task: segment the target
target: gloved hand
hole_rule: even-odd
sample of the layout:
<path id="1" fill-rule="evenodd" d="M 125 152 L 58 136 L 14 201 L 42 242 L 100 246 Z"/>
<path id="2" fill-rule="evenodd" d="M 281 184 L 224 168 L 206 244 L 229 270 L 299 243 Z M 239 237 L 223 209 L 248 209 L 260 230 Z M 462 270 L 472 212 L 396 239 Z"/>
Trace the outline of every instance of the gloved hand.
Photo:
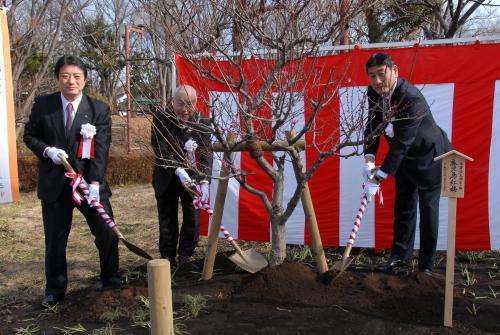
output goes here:
<path id="1" fill-rule="evenodd" d="M 378 193 L 380 189 L 380 185 L 368 180 L 364 185 L 366 196 L 367 194 L 368 202 L 370 202 L 373 198 L 377 193 Z"/>
<path id="2" fill-rule="evenodd" d="M 88 203 L 91 204 L 92 200 L 93 199 L 94 199 L 98 202 L 100 202 L 99 185 L 91 184 L 89 184 L 89 194 L 87 198 Z"/>
<path id="3" fill-rule="evenodd" d="M 199 186 L 200 186 L 201 194 L 201 202 L 204 204 L 208 204 L 209 202 L 209 195 L 210 197 L 209 189 L 209 185 L 208 181 L 202 181 Z"/>
<path id="4" fill-rule="evenodd" d="M 62 164 L 62 160 L 60 159 L 59 154 L 62 153 L 65 158 L 68 158 L 68 156 L 66 152 L 64 150 L 56 148 L 57 147 L 51 147 L 47 152 L 47 156 L 52 160 L 54 164 L 58 165 Z"/>
<path id="5" fill-rule="evenodd" d="M 175 171 L 175 175 L 180 179 L 181 183 L 191 183 L 192 181 L 188 174 L 185 170 L 186 169 L 181 168 L 177 168 Z"/>
<path id="6" fill-rule="evenodd" d="M 370 161 L 370 162 L 365 163 L 364 167 L 362 171 L 362 174 L 364 181 L 368 181 L 372 176 L 373 172 L 372 171 L 376 168 L 375 163 Z"/>

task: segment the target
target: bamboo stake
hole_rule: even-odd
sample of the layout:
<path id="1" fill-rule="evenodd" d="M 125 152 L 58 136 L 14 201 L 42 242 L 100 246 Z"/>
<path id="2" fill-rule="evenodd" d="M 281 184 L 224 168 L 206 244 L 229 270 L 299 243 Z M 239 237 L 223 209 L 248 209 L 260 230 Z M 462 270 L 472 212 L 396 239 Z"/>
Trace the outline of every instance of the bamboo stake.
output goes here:
<path id="1" fill-rule="evenodd" d="M 174 335 L 173 320 L 173 312 L 170 267 L 170 262 L 165 259 L 155 259 L 148 262 L 147 266 L 148 278 L 148 290 L 150 305 L 151 335 Z"/>
<path id="2" fill-rule="evenodd" d="M 314 255 L 318 271 L 321 274 L 326 272 L 328 268 L 319 230 L 316 217 L 314 208 L 309 188 L 307 182 L 301 195 L 301 199 L 303 208 L 305 215 L 306 223 L 310 236 Z M 294 138 L 296 134 L 295 130 L 285 132 L 288 139 Z"/>
<path id="3" fill-rule="evenodd" d="M 213 275 L 213 270 L 217 248 L 218 236 L 223 214 L 229 179 L 225 178 L 230 174 L 226 166 L 222 165 L 220 175 L 221 178 L 218 184 L 212 220 L 208 237 L 208 241 L 207 250 L 205 258 L 202 276 L 202 280 L 210 280 Z M 227 140 L 229 144 L 233 144 L 237 136 L 233 133 L 228 133 Z M 223 161 L 230 161 L 232 158 L 232 152 L 224 152 Z"/>

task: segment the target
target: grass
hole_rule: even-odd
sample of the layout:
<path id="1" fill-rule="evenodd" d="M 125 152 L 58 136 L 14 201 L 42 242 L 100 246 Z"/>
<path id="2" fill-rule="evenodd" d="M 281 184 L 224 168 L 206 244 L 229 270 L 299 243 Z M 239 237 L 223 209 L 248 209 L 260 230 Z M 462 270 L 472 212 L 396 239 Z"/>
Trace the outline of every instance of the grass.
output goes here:
<path id="1" fill-rule="evenodd" d="M 312 251 L 310 247 L 308 246 L 289 246 L 287 252 L 287 258 L 293 261 L 304 262 L 308 261 L 313 259 Z"/>
<path id="2" fill-rule="evenodd" d="M 38 325 L 34 324 L 30 324 L 23 328 L 15 328 L 16 335 L 27 335 L 36 334 L 40 329 L 40 327 Z"/>
<path id="3" fill-rule="evenodd" d="M 475 285 L 477 282 L 477 280 L 474 273 L 469 271 L 467 267 L 468 266 L 462 266 L 461 275 L 462 273 L 462 284 L 468 287 Z"/>
<path id="4" fill-rule="evenodd" d="M 184 296 L 183 301 L 183 305 L 181 309 L 181 314 L 187 319 L 192 318 L 196 318 L 206 309 L 207 305 L 207 300 L 204 296 L 200 295 L 188 295 L 190 294 Z"/>
<path id="5" fill-rule="evenodd" d="M 100 321 L 105 322 L 113 322 L 119 320 L 122 316 L 126 316 L 125 315 L 118 306 L 115 309 L 111 311 L 107 311 L 102 314 L 101 315 L 99 318 Z"/>
<path id="6" fill-rule="evenodd" d="M 75 326 L 67 326 L 62 328 L 54 327 L 53 328 L 59 331 L 63 334 L 65 335 L 76 334 L 81 333 L 86 334 L 87 332 L 86 328 L 84 327 L 80 324 L 79 324 Z"/>

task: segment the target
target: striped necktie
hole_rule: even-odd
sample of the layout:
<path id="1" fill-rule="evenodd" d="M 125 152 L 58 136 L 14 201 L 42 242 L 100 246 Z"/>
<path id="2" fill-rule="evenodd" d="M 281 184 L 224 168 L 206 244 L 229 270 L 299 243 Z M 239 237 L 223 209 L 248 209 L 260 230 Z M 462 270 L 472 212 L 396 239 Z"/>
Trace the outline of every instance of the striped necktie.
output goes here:
<path id="1" fill-rule="evenodd" d="M 66 137 L 69 138 L 70 132 L 74 118 L 74 109 L 72 103 L 68 103 L 68 104 L 66 108 L 67 115 L 65 131 Z"/>

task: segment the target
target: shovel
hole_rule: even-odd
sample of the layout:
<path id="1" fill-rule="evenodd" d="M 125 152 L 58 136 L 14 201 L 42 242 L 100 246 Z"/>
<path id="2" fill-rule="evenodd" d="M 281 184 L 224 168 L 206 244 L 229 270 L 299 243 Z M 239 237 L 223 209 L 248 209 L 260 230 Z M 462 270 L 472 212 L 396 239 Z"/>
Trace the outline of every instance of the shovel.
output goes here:
<path id="1" fill-rule="evenodd" d="M 149 260 L 154 259 L 147 252 L 125 239 L 125 238 L 119 230 L 113 219 L 109 216 L 102 205 L 96 200 L 92 199 L 91 205 L 97 210 L 103 219 L 108 225 L 116 235 L 124 244 L 129 250 L 139 256 Z M 77 175 L 77 174 L 69 163 L 63 155 L 59 153 L 59 157 L 68 173 L 74 175 L 69 178 L 75 178 L 75 177 L 79 179 L 78 185 L 84 194 L 88 196 L 89 190 L 89 186 L 87 182 L 82 177 Z M 76 186 L 74 184 L 73 189 L 75 190 Z M 74 197 L 76 202 L 75 195 Z M 77 179 L 73 179 L 74 181 Z"/>
<path id="2" fill-rule="evenodd" d="M 221 231 L 237 252 L 230 256 L 229 255 L 229 259 L 238 266 L 244 270 L 252 274 L 257 272 L 268 266 L 268 262 L 266 258 L 252 248 L 244 251 L 241 249 L 227 229 L 221 224 L 220 229 Z"/>
<path id="3" fill-rule="evenodd" d="M 227 229 L 222 225 L 220 225 L 220 230 L 235 249 L 236 253 L 228 257 L 230 260 L 242 269 L 250 273 L 255 273 L 268 266 L 268 262 L 266 258 L 252 248 L 244 251 L 241 249 Z M 195 197 L 199 197 L 199 193 L 195 190 L 196 188 L 193 183 L 182 183 L 183 187 L 190 193 Z M 212 209 L 208 207 L 200 207 L 207 211 L 210 217 L 210 222 L 212 219 Z"/>
<path id="4" fill-rule="evenodd" d="M 369 202 L 368 197 L 366 193 L 364 193 L 362 199 L 361 204 L 358 210 L 354 224 L 352 229 L 344 252 L 341 260 L 335 262 L 331 268 L 324 275 L 325 281 L 330 282 L 336 280 L 349 266 L 352 263 L 353 259 L 350 255 L 351 250 L 357 235 L 358 230 L 360 226 L 366 207 Z"/>

